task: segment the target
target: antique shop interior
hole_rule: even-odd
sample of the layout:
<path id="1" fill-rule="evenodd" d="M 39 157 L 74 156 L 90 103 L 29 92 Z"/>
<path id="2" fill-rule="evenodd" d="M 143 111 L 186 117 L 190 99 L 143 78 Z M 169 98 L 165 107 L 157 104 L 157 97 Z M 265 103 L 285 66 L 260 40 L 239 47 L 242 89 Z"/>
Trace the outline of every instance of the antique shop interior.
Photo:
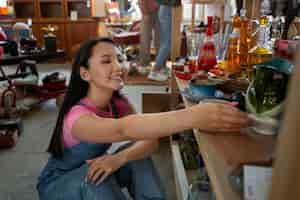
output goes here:
<path id="1" fill-rule="evenodd" d="M 300 95 L 297 88 L 300 81 L 300 0 L 0 0 L 0 200 L 165 200 L 300 200 L 300 138 L 297 134 L 300 129 Z"/>

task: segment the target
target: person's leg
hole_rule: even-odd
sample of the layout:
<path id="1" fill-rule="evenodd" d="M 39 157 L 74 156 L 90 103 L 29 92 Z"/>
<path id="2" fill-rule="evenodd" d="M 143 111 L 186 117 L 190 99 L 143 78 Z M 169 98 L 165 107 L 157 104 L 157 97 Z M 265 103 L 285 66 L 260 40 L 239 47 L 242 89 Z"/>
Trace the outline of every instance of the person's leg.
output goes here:
<path id="1" fill-rule="evenodd" d="M 123 166 L 116 172 L 115 171 L 115 176 L 117 181 L 121 188 L 127 188 L 128 192 L 130 193 L 131 197 L 134 197 L 134 191 L 132 175 L 132 171 L 131 167 L 127 164 Z"/>
<path id="2" fill-rule="evenodd" d="M 165 200 L 166 198 L 165 192 L 163 187 L 159 176 L 155 168 L 151 158 L 146 158 L 138 160 L 129 162 L 129 163 L 121 168 L 116 174 L 116 178 L 118 182 L 121 186 L 126 186 L 128 190 L 132 196 L 135 200 Z"/>
<path id="3" fill-rule="evenodd" d="M 149 64 L 150 60 L 150 48 L 152 36 L 151 31 L 152 33 L 151 20 L 152 22 L 151 15 L 147 15 L 142 17 L 141 27 L 140 44 L 140 58 L 139 56 L 140 63 L 142 66 L 146 66 Z"/>
<path id="4" fill-rule="evenodd" d="M 40 190 L 39 191 L 40 200 L 63 200 L 67 199 L 78 200 L 97 200 L 101 199 L 110 200 L 126 200 L 126 198 L 122 192 L 120 187 L 117 182 L 114 175 L 110 176 L 99 185 L 96 185 L 92 183 L 85 182 L 85 177 L 87 173 L 88 167 L 87 165 L 83 165 L 83 166 L 68 173 L 49 183 Z"/>
<path id="5" fill-rule="evenodd" d="M 159 50 L 160 44 L 160 30 L 159 19 L 158 12 L 156 12 L 152 14 L 154 15 L 153 18 L 153 22 L 154 38 L 154 42 L 156 53 L 157 55 Z"/>
<path id="6" fill-rule="evenodd" d="M 126 4 L 125 6 L 126 2 L 123 0 L 119 0 L 117 1 L 119 5 L 120 15 L 123 16 L 125 15 L 126 11 L 125 12 L 126 8 L 125 10 Z"/>
<path id="7" fill-rule="evenodd" d="M 171 38 L 172 18 L 172 6 L 162 5 L 161 5 L 159 9 L 159 19 L 160 25 L 159 23 L 160 33 L 160 46 L 156 59 L 155 70 L 159 70 L 166 66 L 166 62 L 170 53 L 171 45 Z"/>

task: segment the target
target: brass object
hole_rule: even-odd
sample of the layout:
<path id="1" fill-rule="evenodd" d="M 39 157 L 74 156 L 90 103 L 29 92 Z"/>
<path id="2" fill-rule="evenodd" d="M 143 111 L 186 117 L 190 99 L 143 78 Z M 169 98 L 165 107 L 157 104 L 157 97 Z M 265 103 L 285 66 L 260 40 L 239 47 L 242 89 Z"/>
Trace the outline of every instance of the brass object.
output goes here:
<path id="1" fill-rule="evenodd" d="M 53 25 L 49 24 L 48 26 L 44 27 L 41 28 L 42 31 L 45 31 L 48 36 L 56 37 L 55 36 L 55 34 L 58 30 L 58 26 L 57 25 Z"/>

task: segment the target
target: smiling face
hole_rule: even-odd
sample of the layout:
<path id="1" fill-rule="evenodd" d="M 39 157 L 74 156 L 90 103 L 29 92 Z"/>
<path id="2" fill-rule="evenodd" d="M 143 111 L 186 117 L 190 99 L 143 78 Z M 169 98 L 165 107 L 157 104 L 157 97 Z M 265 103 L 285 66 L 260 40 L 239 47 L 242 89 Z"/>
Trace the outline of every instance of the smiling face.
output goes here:
<path id="1" fill-rule="evenodd" d="M 118 60 L 118 52 L 115 46 L 109 43 L 101 42 L 93 47 L 91 56 L 88 61 L 88 65 L 89 65 L 88 69 L 81 67 L 80 72 L 82 78 L 89 83 L 89 86 L 98 90 L 100 89 L 102 90 L 115 91 L 121 89 L 123 85 L 123 81 L 122 76 L 123 74 L 122 69 Z"/>

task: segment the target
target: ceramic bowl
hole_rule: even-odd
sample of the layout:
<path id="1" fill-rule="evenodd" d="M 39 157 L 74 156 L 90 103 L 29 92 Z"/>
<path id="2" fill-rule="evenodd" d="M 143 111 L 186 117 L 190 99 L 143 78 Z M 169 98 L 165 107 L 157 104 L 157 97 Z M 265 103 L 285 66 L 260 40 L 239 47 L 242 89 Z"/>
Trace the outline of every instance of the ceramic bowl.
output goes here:
<path id="1" fill-rule="evenodd" d="M 199 85 L 191 83 L 190 82 L 189 87 L 190 93 L 195 96 L 209 97 L 213 97 L 215 94 L 216 90 L 216 86 L 214 85 Z"/>

